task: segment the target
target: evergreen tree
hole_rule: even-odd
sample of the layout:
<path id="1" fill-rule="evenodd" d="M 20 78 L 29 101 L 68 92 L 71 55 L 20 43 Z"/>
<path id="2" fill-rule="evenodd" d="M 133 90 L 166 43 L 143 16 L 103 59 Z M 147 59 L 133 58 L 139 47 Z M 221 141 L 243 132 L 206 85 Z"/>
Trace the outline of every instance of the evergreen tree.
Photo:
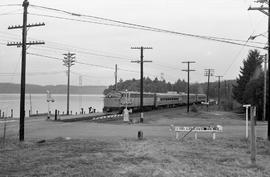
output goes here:
<path id="1" fill-rule="evenodd" d="M 262 71 L 261 64 L 263 60 L 258 50 L 250 50 L 247 59 L 243 61 L 243 67 L 240 67 L 240 72 L 239 76 L 236 81 L 237 82 L 236 85 L 233 86 L 233 98 L 242 104 L 247 103 L 247 102 L 249 100 L 245 99 L 244 94 L 247 85 L 252 78 L 254 78 L 257 73 L 260 73 L 261 69 Z"/>

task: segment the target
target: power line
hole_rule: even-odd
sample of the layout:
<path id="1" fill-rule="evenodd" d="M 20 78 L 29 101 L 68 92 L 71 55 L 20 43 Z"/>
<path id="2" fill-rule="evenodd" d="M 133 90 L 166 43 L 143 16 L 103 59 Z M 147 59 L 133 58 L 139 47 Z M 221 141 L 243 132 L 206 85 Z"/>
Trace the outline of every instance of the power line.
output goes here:
<path id="1" fill-rule="evenodd" d="M 65 10 L 53 8 L 41 6 L 35 5 L 30 5 L 30 6 L 44 9 L 54 11 L 60 12 L 73 16 L 80 17 L 84 17 L 93 18 L 99 20 L 107 21 L 115 23 L 118 23 L 131 26 L 135 26 L 137 27 L 150 29 L 160 31 L 173 33 L 177 33 L 183 35 L 187 35 L 193 37 L 208 38 L 224 40 L 228 40 L 241 41 L 241 40 L 234 39 L 222 38 L 211 36 L 196 35 L 194 34 L 184 33 L 172 31 L 167 30 L 153 27 L 151 27 L 143 25 L 126 22 L 124 22 L 119 20 L 115 20 L 107 18 L 100 17 L 91 15 L 87 15 L 83 14 L 75 13 Z"/>
<path id="2" fill-rule="evenodd" d="M 21 4 L 3 4 L 1 5 L 0 6 L 0 7 L 4 7 L 17 6 L 21 6 Z"/>
<path id="3" fill-rule="evenodd" d="M 114 67 L 109 67 L 100 65 L 87 63 L 83 62 L 75 61 L 75 63 L 76 63 L 84 65 L 93 66 L 107 69 L 114 70 Z M 27 52 L 27 54 L 35 56 L 47 58 L 57 60 L 62 61 L 63 59 L 57 57 L 53 57 L 39 54 Z M 119 68 L 119 70 L 130 72 L 134 72 L 139 73 L 138 71 L 123 69 Z"/>
<path id="4" fill-rule="evenodd" d="M 141 28 L 129 26 L 120 25 L 104 23 L 100 22 L 94 22 L 92 21 L 75 19 L 63 17 L 59 17 L 50 15 L 46 15 L 31 13 L 28 14 L 31 15 L 46 17 L 54 18 L 66 20 L 76 21 L 97 24 L 109 26 L 122 27 L 126 28 L 143 30 L 148 31 L 158 32 L 162 33 L 167 33 L 184 36 L 193 37 L 207 40 L 219 42 L 231 44 L 248 47 L 251 47 L 259 49 L 264 49 L 264 47 L 255 46 L 253 45 L 249 45 L 241 43 L 230 41 L 231 39 L 222 38 L 212 37 L 202 36 L 185 33 L 171 31 L 159 29 L 149 28 Z M 241 40 L 234 40 L 237 41 L 243 41 Z M 256 44 L 262 44 L 260 43 L 256 42 L 258 43 Z"/>
<path id="5" fill-rule="evenodd" d="M 130 28 L 137 29 L 152 31 L 159 32 L 163 32 L 176 34 L 186 36 L 199 38 L 209 40 L 237 45 L 240 45 L 248 47 L 252 47 L 261 49 L 265 49 L 263 47 L 248 45 L 240 44 L 242 43 L 233 42 L 231 41 L 236 41 L 240 42 L 241 40 L 225 38 L 216 37 L 212 36 L 208 36 L 198 35 L 187 33 L 172 31 L 148 26 L 131 23 L 125 22 L 119 20 L 115 20 L 107 18 L 99 17 L 91 15 L 87 15 L 76 13 L 71 12 L 64 10 L 53 8 L 35 5 L 30 5 L 31 7 L 44 9 L 63 13 L 73 16 L 80 17 L 84 17 L 91 18 L 99 20 L 107 21 L 115 23 L 123 24 L 128 26 L 122 26 L 114 24 L 108 24 L 100 22 L 96 22 L 83 20 L 73 19 L 48 15 L 44 15 L 31 13 L 30 14 L 34 15 L 45 16 L 55 18 L 59 18 L 68 20 L 72 20 L 84 22 L 94 23 L 98 24 L 114 26 Z M 7 5 L 2 5 L 5 6 L 17 6 L 20 4 L 9 4 Z M 134 26 L 132 27 L 128 27 L 130 26 Z"/>
<path id="6" fill-rule="evenodd" d="M 100 54 L 95 53 L 86 51 L 83 51 L 75 49 L 74 51 L 78 52 L 76 53 L 81 53 L 96 56 L 110 58 L 117 59 L 128 62 L 129 58 L 120 57 L 116 56 Z M 40 50 L 46 50 L 43 48 L 53 49 L 57 50 L 66 51 L 66 49 L 61 48 L 57 47 L 53 47 L 49 46 L 45 45 L 47 46 L 38 46 L 36 47 L 40 47 L 43 49 L 39 49 L 35 47 L 31 48 L 33 49 Z M 232 63 L 230 65 L 226 70 L 224 74 L 225 76 L 229 70 L 238 57 L 244 48 L 245 46 L 242 47 L 242 48 L 236 56 Z M 155 65 L 160 66 L 163 68 L 167 68 L 171 70 L 171 69 L 175 70 L 179 70 L 178 68 L 170 66 L 167 66 L 163 64 L 152 63 Z M 2 32 L 2 33 L 7 35 L 11 35 L 12 34 Z M 77 47 L 70 45 L 70 47 L 74 48 L 78 48 Z M 51 43 L 55 43 L 58 44 L 58 43 L 57 42 L 52 42 L 51 40 Z M 246 45 L 249 40 L 247 40 L 245 44 Z M 67 45 L 65 44 L 59 43 L 62 45 Z M 123 69 L 122 69 L 122 70 L 126 71 Z M 137 71 L 134 72 L 137 73 Z M 204 68 L 203 65 L 202 67 Z M 0 32 L 1 34 L 1 30 Z"/>
<path id="7" fill-rule="evenodd" d="M 53 57 L 39 54 L 27 52 L 27 54 L 31 55 L 36 56 L 47 58 L 53 59 L 57 60 L 62 61 L 63 59 L 57 57 Z M 91 66 L 99 67 L 107 69 L 113 69 L 115 68 L 109 67 L 108 67 L 100 65 L 87 63 L 75 61 L 75 63 L 86 65 Z"/>
<path id="8" fill-rule="evenodd" d="M 234 41 L 243 42 L 243 40 L 231 39 L 223 38 L 211 37 L 195 35 L 190 34 L 171 31 L 159 29 L 150 28 L 142 28 L 129 26 L 112 24 L 104 23 L 100 22 L 96 22 L 92 21 L 75 19 L 63 17 L 54 16 L 50 15 L 37 14 L 33 13 L 28 13 L 31 15 L 46 17 L 55 18 L 59 19 L 75 21 L 91 23 L 96 24 L 104 25 L 109 26 L 122 27 L 126 28 L 143 30 L 148 31 L 159 32 L 168 33 L 185 36 L 198 38 L 213 41 L 220 42 L 237 45 L 248 47 L 251 47 L 261 49 L 265 49 L 262 47 L 251 45 L 245 45 L 241 43 L 233 42 Z M 261 44 L 263 44 L 259 42 L 253 42 L 251 43 Z"/>
<path id="9" fill-rule="evenodd" d="M 7 12 L 9 13 L 4 13 L 0 14 L 0 16 L 11 15 L 21 15 L 23 13 L 13 13 Z"/>
<path id="10" fill-rule="evenodd" d="M 121 57 L 108 55 L 98 54 L 90 52 L 77 50 L 74 50 L 75 52 L 85 54 L 96 56 L 109 58 L 118 59 L 122 61 L 129 62 L 130 62 L 130 59 L 129 58 L 125 58 Z M 168 68 L 168 70 L 179 70 L 179 68 L 174 67 L 166 65 L 159 63 L 161 64 L 154 63 L 154 65 L 159 66 L 163 68 Z M 37 47 L 45 48 L 49 48 L 48 51 L 50 51 L 50 49 L 54 49 L 63 51 L 67 51 L 64 49 L 62 49 L 54 47 L 43 46 L 39 46 Z M 41 51 L 45 49 L 39 49 L 35 47 L 32 47 L 32 49 L 41 50 Z M 124 70 L 126 69 L 122 69 L 120 70 Z M 136 70 L 135 72 L 137 72 Z"/>
<path id="11" fill-rule="evenodd" d="M 73 50 L 77 52 L 76 53 L 88 54 L 89 55 L 101 57 L 110 58 L 118 59 L 127 61 L 127 58 L 120 57 L 116 56 L 101 54 L 90 52 L 86 51 L 82 51 L 74 49 L 76 50 Z M 66 51 L 66 49 L 57 48 L 57 47 L 42 46 L 42 48 L 47 48 L 59 50 L 64 51 Z"/>
<path id="12" fill-rule="evenodd" d="M 168 33 L 180 35 L 185 36 L 198 38 L 208 40 L 219 42 L 227 43 L 237 45 L 243 45 L 242 43 L 238 43 L 233 41 L 230 39 L 216 37 L 210 36 L 206 36 L 193 34 L 180 32 L 172 31 L 148 26 L 131 23 L 121 21 L 117 20 L 89 15 L 87 15 L 76 13 L 71 12 L 64 10 L 53 8 L 35 5 L 30 5 L 35 8 L 39 8 L 49 10 L 64 13 L 73 16 L 80 17 L 84 17 L 91 18 L 99 20 L 111 22 L 124 25 L 129 25 L 127 26 L 122 26 L 120 27 L 125 27 L 132 26 L 133 29 L 134 27 L 137 29 L 152 31 Z M 244 46 L 257 48 L 259 49 L 263 49 L 263 47 L 250 45 L 246 45 Z M 66 18 L 64 17 L 58 17 L 54 16 L 54 18 Z M 110 25 L 115 26 L 115 24 L 107 24 L 105 25 Z M 77 21 L 81 21 L 82 20 L 72 19 L 73 20 Z M 102 23 L 100 22 L 93 22 L 96 23 Z M 93 23 L 92 20 L 91 23 Z"/>
<path id="13" fill-rule="evenodd" d="M 227 73 L 236 61 L 242 52 L 245 46 L 243 46 L 239 51 L 235 57 L 234 58 L 232 62 L 229 66 L 225 71 L 223 75 L 226 76 Z M 250 40 L 248 39 L 245 44 L 248 44 L 246 43 Z"/>
<path id="14" fill-rule="evenodd" d="M 113 58 L 122 59 L 124 60 L 128 58 L 127 56 L 121 56 L 118 54 L 116 54 L 120 56 L 110 55 L 106 54 L 109 53 L 113 53 L 111 52 L 107 52 L 91 49 L 87 48 L 82 48 L 77 46 L 71 45 L 66 44 L 53 41 L 50 41 L 46 40 L 46 46 L 39 46 L 41 47 L 45 47 L 64 51 L 71 50 L 76 52 L 77 53 L 86 53 L 91 55 L 107 57 Z M 0 34 L 2 33 L 4 35 L 9 36 L 11 36 L 6 38 L 17 38 L 13 36 L 18 36 L 18 38 L 20 37 L 19 35 L 8 33 L 1 31 L 0 30 Z M 60 45 L 61 47 L 65 46 L 68 48 L 62 48 L 56 47 L 55 48 L 54 44 L 57 46 Z M 48 47 L 48 43 L 49 43 L 53 44 L 49 46 L 54 46 L 54 47 Z M 96 52 L 100 52 L 104 54 L 102 54 L 96 53 Z M 34 38 L 28 38 L 30 39 L 37 40 Z M 95 52 L 92 52 L 93 50 Z M 89 52 L 90 50 L 91 52 Z"/>
<path id="15" fill-rule="evenodd" d="M 105 25 L 107 26 L 122 27 L 126 28 L 135 29 L 145 30 L 147 29 L 135 27 L 123 25 L 114 24 L 110 23 L 106 23 L 94 21 L 84 20 L 69 18 L 65 17 L 61 17 L 53 15 L 38 14 L 36 13 L 29 13 L 29 15 L 31 15 L 45 17 L 60 19 L 65 20 L 74 21 L 83 22 L 95 24 Z M 156 30 L 146 30 L 149 31 L 154 31 Z"/>
<path id="16" fill-rule="evenodd" d="M 116 56 L 112 55 L 107 55 L 106 53 L 102 54 L 92 52 L 86 51 L 90 49 L 85 49 L 85 51 L 81 50 L 80 49 L 80 48 L 74 46 L 70 46 L 73 50 L 74 51 L 77 53 L 87 54 L 89 55 L 101 57 L 110 58 L 116 59 L 128 62 L 130 61 L 126 61 L 131 59 L 127 57 Z M 39 46 L 39 47 L 52 49 L 64 51 L 67 51 L 67 49 L 56 47 L 49 46 L 45 45 L 47 46 Z M 35 46 L 34 49 L 40 50 L 42 49 L 37 49 Z M 51 43 L 56 43 L 57 45 L 57 42 L 52 42 L 51 40 Z M 60 44 L 63 45 L 67 45 L 65 44 Z M 9 38 L 8 36 L 7 39 Z M 7 32 L 6 34 L 8 34 Z M 75 51 L 74 49 L 75 47 Z M 76 49 L 77 48 L 79 49 Z"/>
<path id="17" fill-rule="evenodd" d="M 115 56 L 105 55 L 101 54 L 97 54 L 89 52 L 84 51 L 74 50 L 78 53 L 86 54 L 96 56 L 109 58 L 118 59 L 122 61 L 129 62 L 130 62 L 128 58 L 124 58 Z M 52 51 L 49 49 L 54 49 L 63 51 L 67 51 L 64 49 L 56 48 L 56 47 L 40 46 L 41 48 L 32 47 L 32 49 L 36 50 L 40 50 L 42 51 L 47 49 L 42 49 L 44 48 L 48 48 L 47 50 L 50 51 Z M 164 65 L 165 64 L 160 64 L 154 63 L 154 65 L 159 66 L 163 68 L 168 68 L 167 70 L 178 70 L 180 69 L 175 67 Z M 124 69 L 120 69 L 124 71 L 126 70 Z M 137 71 L 133 71 L 136 72 L 137 74 Z M 131 71 L 130 69 L 129 71 Z"/>
<path id="18" fill-rule="evenodd" d="M 25 74 L 31 76 L 43 75 L 47 75 L 58 74 L 66 72 L 64 71 L 52 71 L 48 72 L 29 72 Z M 15 76 L 20 75 L 20 73 L 0 73 L 0 76 Z"/>

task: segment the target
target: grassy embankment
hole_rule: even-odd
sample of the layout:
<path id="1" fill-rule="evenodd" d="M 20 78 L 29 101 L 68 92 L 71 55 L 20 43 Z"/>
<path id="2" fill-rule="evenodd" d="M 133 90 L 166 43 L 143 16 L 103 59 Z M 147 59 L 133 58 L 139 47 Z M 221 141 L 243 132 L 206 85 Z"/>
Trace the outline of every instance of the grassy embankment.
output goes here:
<path id="1" fill-rule="evenodd" d="M 60 138 L 49 140 L 44 143 L 40 144 L 32 142 L 27 142 L 19 144 L 11 141 L 9 141 L 5 150 L 1 150 L 0 157 L 0 176 L 96 176 L 100 177 L 104 176 L 128 176 L 132 177 L 139 176 L 166 176 L 170 177 L 179 176 L 248 176 L 252 177 L 261 176 L 270 176 L 270 143 L 264 141 L 259 138 L 258 145 L 257 166 L 250 166 L 248 145 L 247 141 L 243 139 L 232 139 L 220 138 L 214 141 L 208 138 L 201 138 L 197 140 L 190 137 L 181 142 L 177 141 L 172 138 L 150 138 L 140 141 L 133 139 L 101 139 L 67 140 Z"/>

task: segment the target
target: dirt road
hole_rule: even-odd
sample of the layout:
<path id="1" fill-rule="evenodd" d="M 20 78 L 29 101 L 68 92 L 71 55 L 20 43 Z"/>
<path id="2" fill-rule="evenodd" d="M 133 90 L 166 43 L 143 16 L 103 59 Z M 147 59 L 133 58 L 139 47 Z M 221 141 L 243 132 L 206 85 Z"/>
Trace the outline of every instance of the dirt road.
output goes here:
<path id="1" fill-rule="evenodd" d="M 167 137 L 172 136 L 172 132 L 169 131 L 169 125 L 182 126 L 199 126 L 222 125 L 224 129 L 223 133 L 217 135 L 217 137 L 245 137 L 245 122 L 242 115 L 237 115 L 233 113 L 225 112 L 207 112 L 191 113 L 187 114 L 184 110 L 175 108 L 170 110 L 166 109 L 152 112 L 145 112 L 144 124 L 131 124 L 125 123 L 121 120 L 96 122 L 91 121 L 65 122 L 48 121 L 45 117 L 37 119 L 26 120 L 25 127 L 25 139 L 50 139 L 58 137 L 83 138 L 94 137 L 136 137 L 139 130 L 143 131 L 145 137 Z M 19 122 L 17 121 L 7 123 L 7 136 L 18 136 Z M 266 138 L 266 132 L 267 128 L 266 123 L 258 122 L 256 129 L 258 137 Z M 0 124 L 0 137 L 3 133 L 3 124 Z M 138 118 L 138 115 L 134 114 L 130 118 Z M 212 135 L 202 134 L 199 136 L 210 136 Z"/>

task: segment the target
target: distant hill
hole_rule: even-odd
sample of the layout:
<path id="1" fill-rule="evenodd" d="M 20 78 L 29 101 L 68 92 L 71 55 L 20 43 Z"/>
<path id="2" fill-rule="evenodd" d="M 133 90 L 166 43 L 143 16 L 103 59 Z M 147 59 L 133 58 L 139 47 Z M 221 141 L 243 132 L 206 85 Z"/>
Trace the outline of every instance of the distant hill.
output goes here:
<path id="1" fill-rule="evenodd" d="M 67 90 L 67 86 L 65 85 L 50 85 L 42 86 L 40 85 L 26 84 L 26 93 L 37 94 L 42 93 L 46 93 L 47 90 L 54 94 L 66 94 Z M 77 86 L 70 86 L 70 93 L 73 94 L 103 94 L 103 91 L 108 87 L 104 86 L 81 86 L 83 87 Z M 20 84 L 8 83 L 0 83 L 0 93 L 20 93 Z"/>

